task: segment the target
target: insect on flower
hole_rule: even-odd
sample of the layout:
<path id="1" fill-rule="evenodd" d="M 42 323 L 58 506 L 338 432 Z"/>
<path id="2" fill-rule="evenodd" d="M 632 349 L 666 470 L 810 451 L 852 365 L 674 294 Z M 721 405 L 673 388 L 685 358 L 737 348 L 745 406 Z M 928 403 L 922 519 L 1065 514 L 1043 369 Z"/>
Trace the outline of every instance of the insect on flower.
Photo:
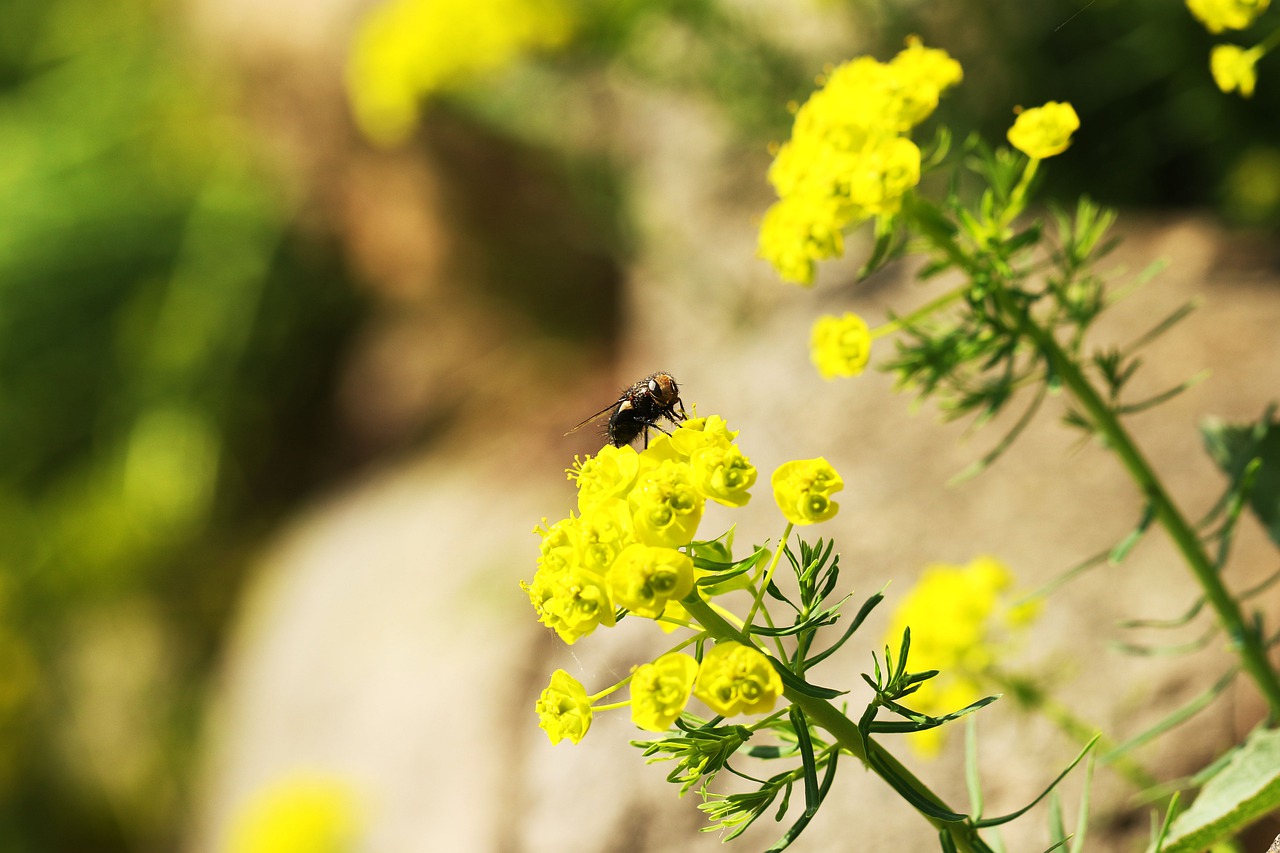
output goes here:
<path id="1" fill-rule="evenodd" d="M 640 380 L 622 392 L 617 400 L 575 426 L 571 433 L 610 412 L 606 433 L 609 442 L 617 448 L 630 444 L 640 435 L 644 435 L 644 447 L 648 447 L 648 431 L 652 427 L 670 435 L 658 422 L 661 418 L 675 424 L 687 417 L 675 379 L 670 373 L 658 371 Z"/>

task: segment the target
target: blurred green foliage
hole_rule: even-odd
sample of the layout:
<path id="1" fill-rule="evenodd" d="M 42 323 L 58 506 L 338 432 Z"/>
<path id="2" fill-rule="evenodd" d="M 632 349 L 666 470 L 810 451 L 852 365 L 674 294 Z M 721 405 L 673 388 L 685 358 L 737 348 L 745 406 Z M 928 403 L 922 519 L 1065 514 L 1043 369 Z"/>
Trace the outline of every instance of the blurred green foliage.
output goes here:
<path id="1" fill-rule="evenodd" d="M 173 5 L 129 0 L 1 0 L 0 5 L 0 440 L 0 791 L 0 851 L 155 849 L 174 846 L 203 676 L 239 576 L 239 550 L 311 476 L 326 437 L 319 425 L 334 351 L 353 318 L 353 298 L 324 246 L 302 240 L 289 228 L 293 204 L 226 107 L 234 92 L 197 72 L 163 12 Z"/>

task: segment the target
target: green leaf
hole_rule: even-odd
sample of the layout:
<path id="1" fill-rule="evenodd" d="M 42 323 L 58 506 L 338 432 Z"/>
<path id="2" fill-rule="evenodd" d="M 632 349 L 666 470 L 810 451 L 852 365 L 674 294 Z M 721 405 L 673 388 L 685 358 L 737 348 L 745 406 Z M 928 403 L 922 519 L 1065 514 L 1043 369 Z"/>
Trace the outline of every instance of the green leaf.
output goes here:
<path id="1" fill-rule="evenodd" d="M 1179 815 L 1170 827 L 1162 853 L 1196 853 L 1236 833 L 1257 819 L 1280 807 L 1280 730 L 1257 729 L 1234 753 L 1228 764 L 1208 781 L 1189 809 Z"/>
<path id="2" fill-rule="evenodd" d="M 1275 406 L 1271 405 L 1256 424 L 1230 425 L 1216 419 L 1210 419 L 1201 425 L 1202 436 L 1208 453 L 1234 484 L 1242 480 L 1250 463 L 1255 459 L 1261 459 L 1261 464 L 1248 496 L 1249 506 L 1266 529 L 1273 542 L 1280 546 L 1280 424 L 1274 421 Z"/>
<path id="3" fill-rule="evenodd" d="M 823 699 L 830 699 L 842 695 L 849 691 L 844 691 L 812 685 L 798 676 L 777 659 L 770 657 L 768 659 L 778 673 L 785 686 L 803 695 Z"/>
<path id="4" fill-rule="evenodd" d="M 1094 736 L 1076 757 L 1047 787 L 1041 794 L 1021 809 L 998 817 L 974 821 L 974 826 L 980 828 L 995 826 L 1009 822 L 1027 812 L 1052 791 L 1079 762 L 1090 752 L 1100 736 Z"/>
<path id="5" fill-rule="evenodd" d="M 878 605 L 884 598 L 884 592 L 882 590 L 866 600 L 853 620 L 842 636 L 827 649 L 808 658 L 805 662 L 805 669 L 810 668 L 828 657 L 847 641 L 861 625 L 874 607 Z"/>

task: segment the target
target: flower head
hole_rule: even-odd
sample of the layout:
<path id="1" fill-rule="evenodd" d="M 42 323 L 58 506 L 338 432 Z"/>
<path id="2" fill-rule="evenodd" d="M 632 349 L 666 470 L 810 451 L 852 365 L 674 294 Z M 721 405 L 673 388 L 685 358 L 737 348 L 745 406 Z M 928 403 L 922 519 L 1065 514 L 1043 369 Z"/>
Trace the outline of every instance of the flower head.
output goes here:
<path id="1" fill-rule="evenodd" d="M 580 567 L 601 575 L 605 574 L 619 554 L 628 546 L 639 541 L 633 524 L 629 507 L 625 501 L 611 497 L 596 503 L 575 520 L 574 530 L 577 549 L 577 563 Z"/>
<path id="2" fill-rule="evenodd" d="M 929 566 L 895 611 L 885 642 L 895 648 L 906 628 L 911 630 L 910 664 L 913 671 L 939 670 L 941 674 L 921 684 L 911 698 L 911 708 L 931 716 L 953 712 L 981 698 L 981 675 L 1007 650 L 1011 633 L 1029 624 L 1039 612 L 1036 602 L 1013 606 L 1006 599 L 1013 577 L 1006 565 L 991 557 L 981 555 L 965 566 L 939 565 Z M 935 751 L 941 743 L 941 732 L 935 728 L 916 740 L 915 746 L 923 752 Z"/>
<path id="3" fill-rule="evenodd" d="M 576 482 L 578 489 L 578 506 L 580 511 L 585 512 L 593 505 L 605 499 L 623 497 L 632 485 L 639 467 L 639 456 L 632 446 L 616 447 L 612 445 L 605 445 L 598 454 L 579 461 L 576 457 L 574 467 L 568 470 L 569 477 Z"/>
<path id="4" fill-rule="evenodd" d="M 542 691 L 535 708 L 540 718 L 540 727 L 544 729 L 553 745 L 565 738 L 575 744 L 580 742 L 589 729 L 592 721 L 591 703 L 582 684 L 562 669 L 558 669 L 553 673 L 548 687 Z"/>
<path id="5" fill-rule="evenodd" d="M 1213 47 L 1210 56 L 1210 70 L 1216 84 L 1224 93 L 1239 92 L 1242 97 L 1252 97 L 1256 84 L 1256 62 L 1265 54 L 1261 47 L 1244 49 L 1234 45 L 1224 44 Z"/>
<path id="6" fill-rule="evenodd" d="M 1007 134 L 1009 142 L 1017 149 L 1033 159 L 1042 159 L 1062 153 L 1069 147 L 1071 134 L 1080 127 L 1079 118 L 1070 103 L 1051 101 L 1040 107 L 1022 110 Z"/>
<path id="7" fill-rule="evenodd" d="M 632 719 L 637 726 L 648 731 L 661 732 L 666 731 L 683 711 L 689 699 L 698 670 L 698 662 L 689 656 L 677 653 L 668 653 L 649 663 L 643 664 L 635 669 L 630 682 Z"/>
<path id="8" fill-rule="evenodd" d="M 691 542 L 703 514 L 705 499 L 695 489 L 688 463 L 665 458 L 660 462 L 643 466 L 628 497 L 636 532 L 641 542 L 650 545 L 674 548 Z"/>
<path id="9" fill-rule="evenodd" d="M 694 688 L 694 694 L 717 714 L 727 717 L 742 713 L 752 714 L 771 711 L 783 689 L 781 679 L 766 656 L 754 648 L 732 641 L 719 643 L 704 655 Z"/>
<path id="10" fill-rule="evenodd" d="M 771 479 L 775 500 L 783 514 L 789 522 L 800 526 L 828 520 L 836 514 L 840 505 L 829 498 L 831 494 L 843 488 L 843 479 L 823 457 L 813 459 L 797 460 L 785 463 L 774 472 Z"/>
<path id="11" fill-rule="evenodd" d="M 296 774 L 276 781 L 254 795 L 233 823 L 227 847 L 228 853 L 352 853 L 356 850 L 361 821 L 359 803 L 351 786 L 338 778 L 309 774 Z"/>
<path id="12" fill-rule="evenodd" d="M 830 380 L 839 377 L 851 377 L 860 374 L 864 369 L 869 359 L 872 340 L 868 326 L 862 318 L 849 311 L 841 316 L 825 315 L 817 320 L 812 329 L 810 347 L 812 361 L 824 379 Z"/>
<path id="13" fill-rule="evenodd" d="M 694 585 L 694 568 L 692 560 L 682 552 L 669 548 L 635 544 L 626 548 L 611 565 L 607 578 L 613 602 L 640 616 L 655 619 L 662 615 L 669 601 L 678 600 L 689 594 Z"/>
<path id="14" fill-rule="evenodd" d="M 564 642 L 571 644 L 595 630 L 601 624 L 611 628 L 615 623 L 615 615 L 603 575 L 573 565 L 565 569 L 555 570 L 542 565 L 535 574 L 532 582 L 521 584 L 538 614 L 540 622 L 556 631 Z"/>
<path id="15" fill-rule="evenodd" d="M 1228 29 L 1239 30 L 1247 28 L 1269 5 L 1269 0 L 1186 0 L 1187 7 L 1196 18 L 1200 20 L 1209 32 L 1216 34 Z"/>

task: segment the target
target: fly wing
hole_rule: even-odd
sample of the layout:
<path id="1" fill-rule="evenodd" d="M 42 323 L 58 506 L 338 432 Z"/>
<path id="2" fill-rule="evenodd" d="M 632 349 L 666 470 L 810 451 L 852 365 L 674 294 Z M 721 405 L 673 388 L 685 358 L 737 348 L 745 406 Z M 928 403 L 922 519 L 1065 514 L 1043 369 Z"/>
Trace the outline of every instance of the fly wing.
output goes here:
<path id="1" fill-rule="evenodd" d="M 598 420 L 612 411 L 619 403 L 614 402 L 579 423 L 564 435 L 569 435 L 585 426 Z"/>

